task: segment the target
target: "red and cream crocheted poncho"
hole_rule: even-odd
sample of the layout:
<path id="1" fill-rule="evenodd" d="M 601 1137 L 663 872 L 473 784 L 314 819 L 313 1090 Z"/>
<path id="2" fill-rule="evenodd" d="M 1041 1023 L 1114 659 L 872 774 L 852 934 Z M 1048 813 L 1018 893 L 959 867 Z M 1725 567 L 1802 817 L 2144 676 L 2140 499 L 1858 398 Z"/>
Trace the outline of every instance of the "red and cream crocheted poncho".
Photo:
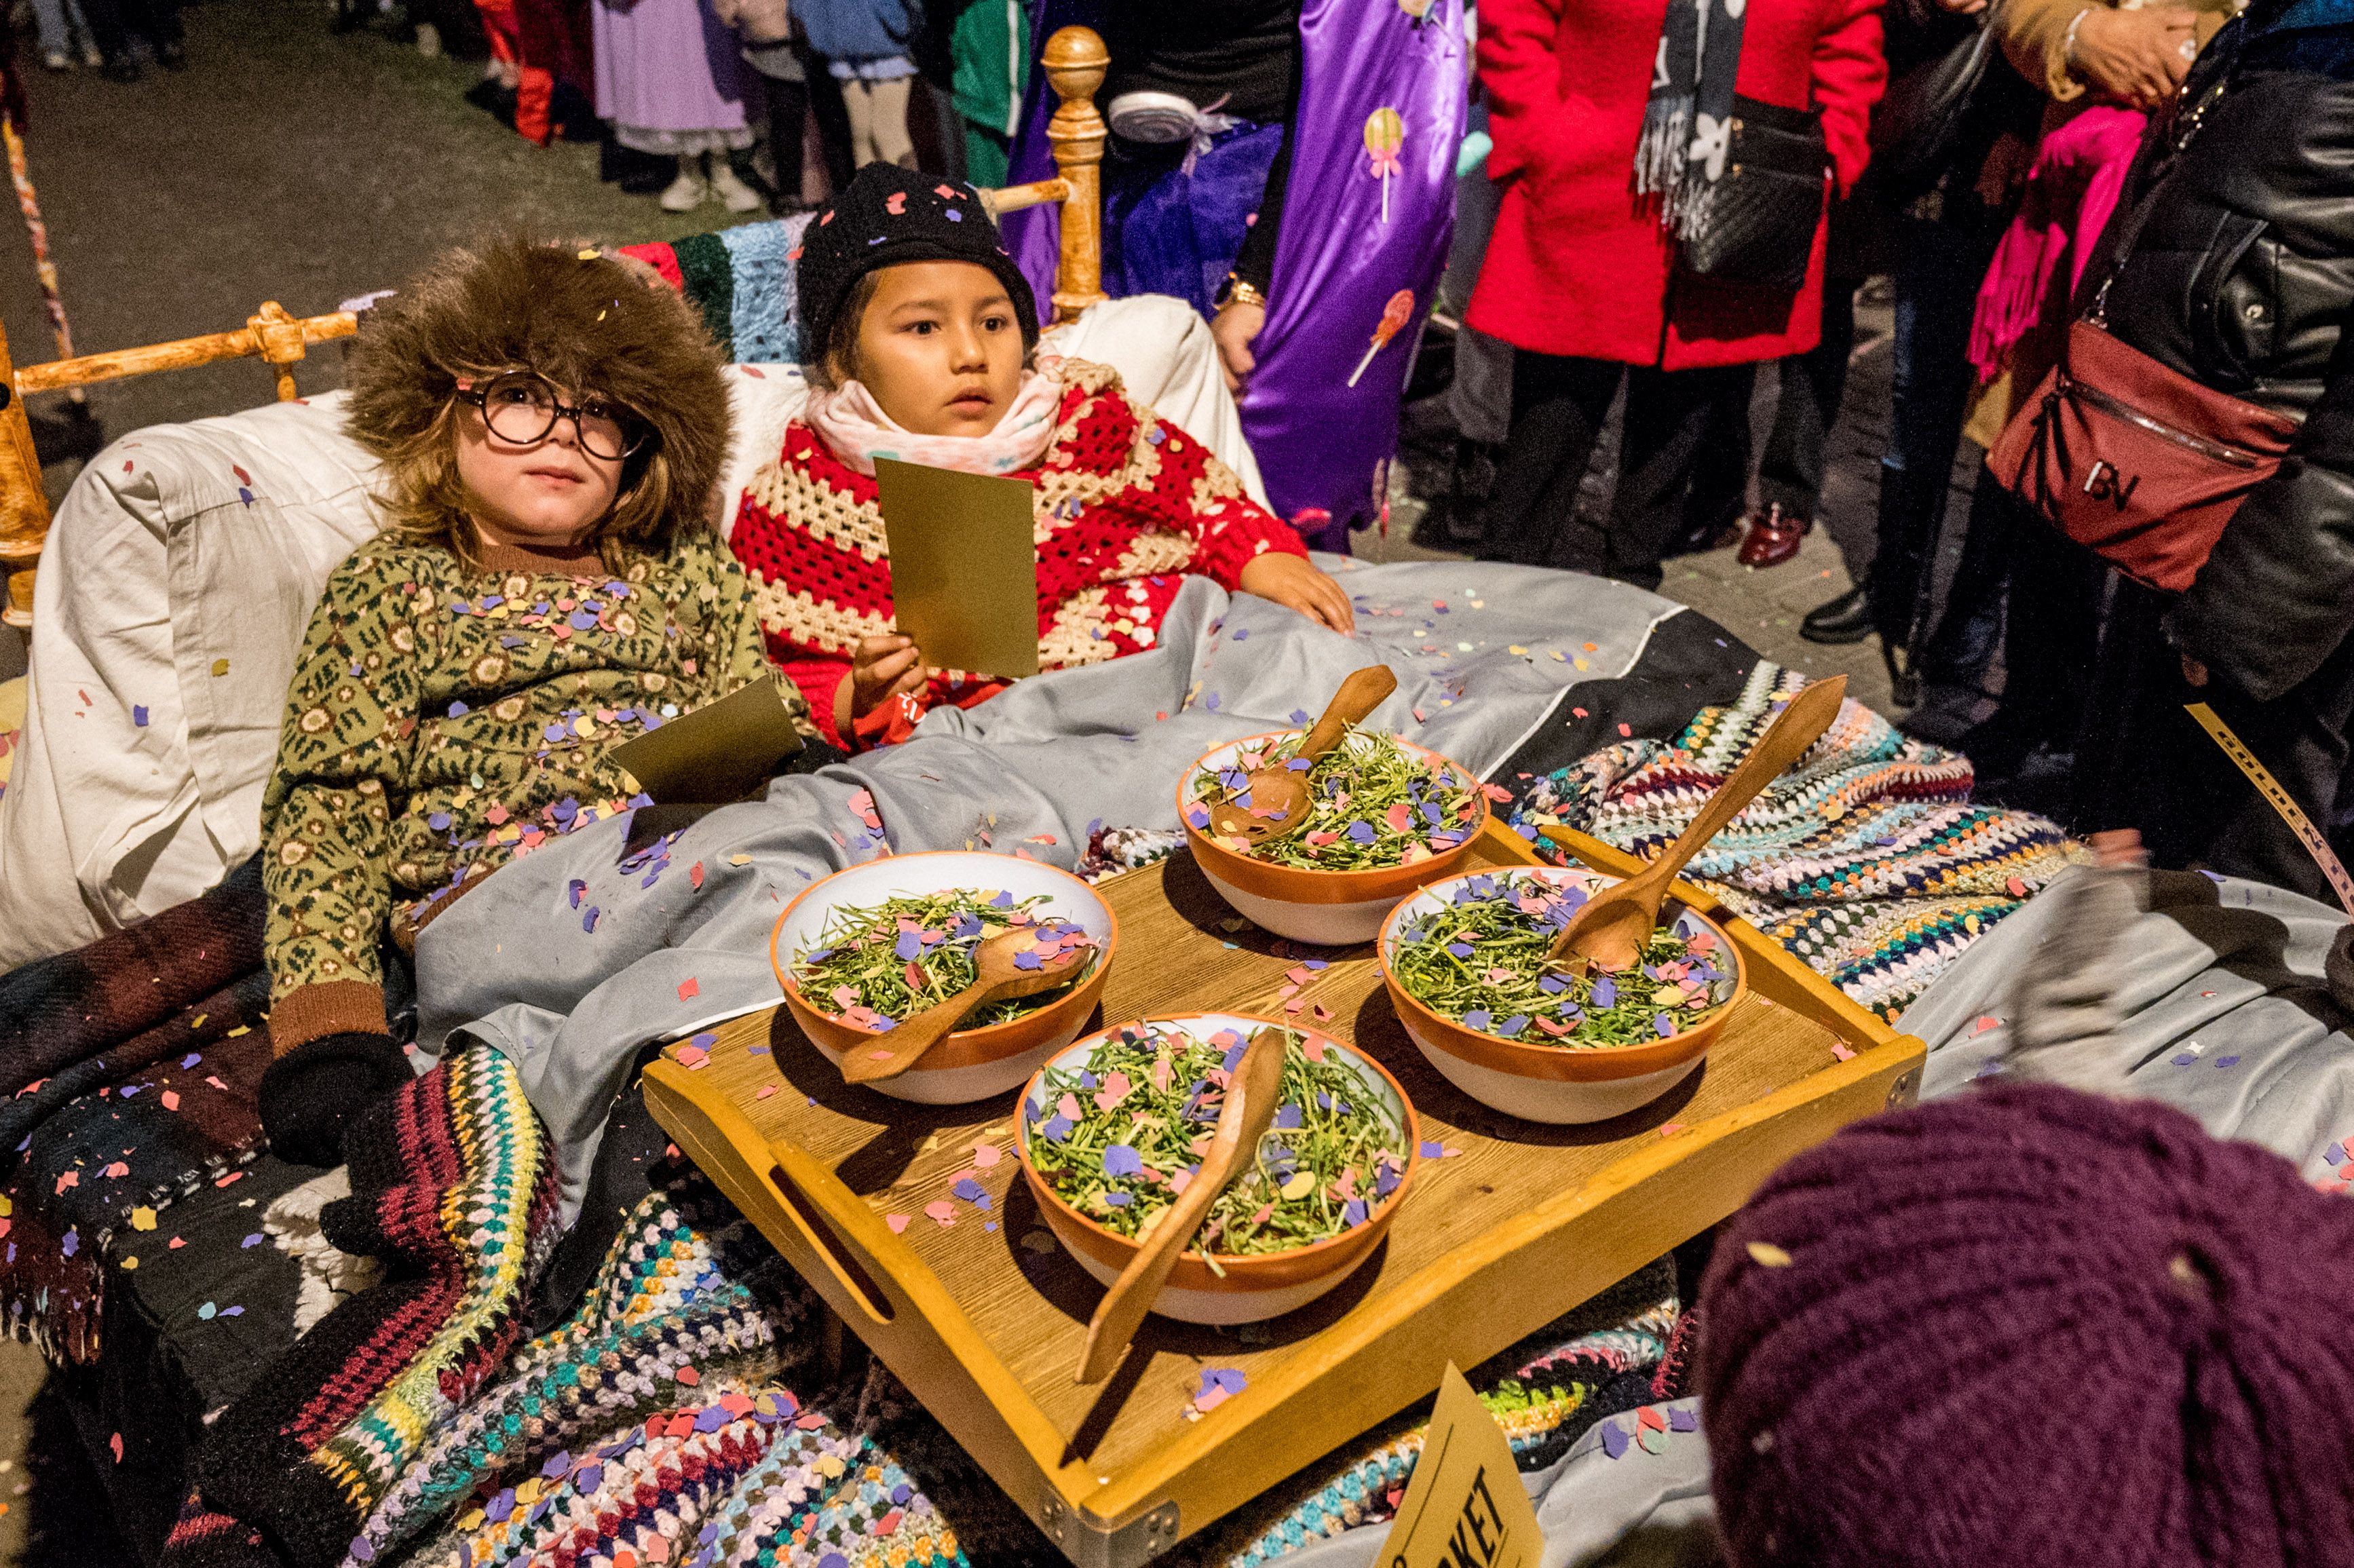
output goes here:
<path id="1" fill-rule="evenodd" d="M 1206 576 L 1232 592 L 1246 562 L 1268 550 L 1307 554 L 1296 531 L 1246 496 L 1235 475 L 1193 437 L 1127 400 L 1117 372 L 1089 362 L 1040 363 L 1064 387 L 1054 435 L 1038 466 L 1011 474 L 1034 482 L 1041 666 L 1055 669 L 1108 660 L 1154 645 L 1162 616 L 1188 572 Z M 890 571 L 875 479 L 848 469 L 810 428 L 797 420 L 787 427 L 779 456 L 758 471 L 744 494 L 730 541 L 751 578 L 769 654 L 807 696 L 813 717 L 831 740 L 856 748 L 834 730 L 835 697 L 859 640 L 894 630 Z M 970 706 L 1002 689 L 999 683 L 943 672 L 917 697 L 915 711 L 942 701 Z"/>

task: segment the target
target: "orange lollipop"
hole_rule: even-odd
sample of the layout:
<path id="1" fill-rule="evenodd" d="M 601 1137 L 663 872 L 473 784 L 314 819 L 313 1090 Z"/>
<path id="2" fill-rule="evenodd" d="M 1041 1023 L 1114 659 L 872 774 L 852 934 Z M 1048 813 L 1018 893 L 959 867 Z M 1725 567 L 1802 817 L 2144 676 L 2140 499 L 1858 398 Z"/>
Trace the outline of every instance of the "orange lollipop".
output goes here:
<path id="1" fill-rule="evenodd" d="M 1389 298 L 1373 335 L 1371 346 L 1345 385 L 1353 387 L 1379 352 L 1385 347 L 1412 317 L 1416 302 L 1413 291 L 1401 289 Z"/>

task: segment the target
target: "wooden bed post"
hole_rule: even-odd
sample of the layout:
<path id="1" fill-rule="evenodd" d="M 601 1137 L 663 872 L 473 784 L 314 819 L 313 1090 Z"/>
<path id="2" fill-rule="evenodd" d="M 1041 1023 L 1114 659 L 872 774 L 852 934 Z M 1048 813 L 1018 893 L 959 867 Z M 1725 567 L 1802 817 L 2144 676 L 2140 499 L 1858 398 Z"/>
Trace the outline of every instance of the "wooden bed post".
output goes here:
<path id="1" fill-rule="evenodd" d="M 4 330 L 0 330 L 0 581 L 5 581 L 5 593 L 0 593 L 0 621 L 21 628 L 31 625 L 35 569 L 50 521 L 38 461 Z"/>
<path id="2" fill-rule="evenodd" d="M 1109 55 L 1100 37 L 1088 27 L 1068 26 L 1057 30 L 1047 41 L 1041 61 L 1060 103 L 1046 131 L 1059 174 L 1069 186 L 1061 209 L 1059 268 L 1053 301 L 1055 323 L 1067 323 L 1105 297 L 1100 286 L 1101 196 L 1099 176 L 1108 128 L 1093 100 L 1106 79 Z"/>

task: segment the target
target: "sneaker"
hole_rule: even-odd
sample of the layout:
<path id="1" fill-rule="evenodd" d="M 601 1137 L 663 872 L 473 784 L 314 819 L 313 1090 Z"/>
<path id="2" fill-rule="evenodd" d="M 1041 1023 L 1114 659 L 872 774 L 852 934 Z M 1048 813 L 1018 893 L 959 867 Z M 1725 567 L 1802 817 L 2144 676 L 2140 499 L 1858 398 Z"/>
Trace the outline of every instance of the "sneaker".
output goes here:
<path id="1" fill-rule="evenodd" d="M 709 183 L 711 193 L 717 196 L 728 212 L 741 214 L 758 210 L 766 207 L 766 200 L 738 176 L 725 154 L 716 154 L 710 157 L 711 171 Z"/>
<path id="2" fill-rule="evenodd" d="M 682 168 L 674 179 L 659 196 L 658 204 L 663 210 L 674 213 L 684 213 L 693 210 L 707 199 L 711 190 L 701 176 Z"/>
<path id="3" fill-rule="evenodd" d="M 64 72 L 72 69 L 74 63 L 70 56 L 64 49 L 48 49 L 43 56 L 44 68 L 53 72 Z"/>

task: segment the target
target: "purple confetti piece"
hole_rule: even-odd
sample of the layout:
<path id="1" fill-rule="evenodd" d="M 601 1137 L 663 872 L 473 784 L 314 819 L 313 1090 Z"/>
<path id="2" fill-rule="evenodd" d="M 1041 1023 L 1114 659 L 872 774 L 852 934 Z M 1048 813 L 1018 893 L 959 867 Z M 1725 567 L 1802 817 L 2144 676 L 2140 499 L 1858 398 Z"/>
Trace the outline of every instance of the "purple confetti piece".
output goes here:
<path id="1" fill-rule="evenodd" d="M 2238 1054 L 2219 1057 L 2215 1063 L 2215 1066 L 2220 1069 L 2229 1068 L 2237 1065 L 2242 1059 Z"/>
<path id="2" fill-rule="evenodd" d="M 240 1305 L 220 1309 L 219 1315 L 223 1317 L 233 1318 L 240 1317 L 246 1309 Z"/>
<path id="3" fill-rule="evenodd" d="M 1517 1035 L 1526 1028 L 1529 1022 L 1529 1015 L 1523 1013 L 1511 1016 L 1496 1026 L 1495 1033 L 1508 1036 Z"/>
<path id="4" fill-rule="evenodd" d="M 374 1547 L 363 1537 L 354 1538 L 349 1546 L 347 1554 L 355 1561 L 364 1562 L 373 1562 L 376 1555 Z"/>
<path id="5" fill-rule="evenodd" d="M 1061 1142 L 1066 1139 L 1074 1124 L 1058 1113 L 1046 1119 L 1039 1128 L 1040 1133 L 1051 1141 Z"/>
<path id="6" fill-rule="evenodd" d="M 244 1237 L 240 1243 L 240 1249 L 247 1249 L 261 1244 L 267 1239 L 265 1233 L 254 1233 Z"/>
<path id="7" fill-rule="evenodd" d="M 147 727 L 149 721 L 149 709 L 143 705 L 134 705 L 132 710 L 134 726 L 138 727 Z"/>
<path id="8" fill-rule="evenodd" d="M 1017 969 L 1027 970 L 1036 970 L 1043 967 L 1043 959 L 1037 951 L 1033 949 L 1020 952 L 1014 956 L 1013 965 Z"/>
<path id="9" fill-rule="evenodd" d="M 180 1065 L 184 1069 L 192 1068 L 201 1063 L 202 1059 L 201 1054 L 197 1053 L 191 1053 L 184 1057 Z"/>
<path id="10" fill-rule="evenodd" d="M 2199 1059 L 2195 1053 L 2183 1052 L 2176 1054 L 2171 1058 L 2171 1065 L 2181 1066 L 2194 1065 Z"/>
<path id="11" fill-rule="evenodd" d="M 1477 1031 L 1484 1031 L 1489 1028 L 1492 1016 L 1487 1010 L 1476 1009 L 1466 1012 L 1460 1021 L 1464 1027 Z"/>
<path id="12" fill-rule="evenodd" d="M 1116 1178 L 1141 1175 L 1143 1166 L 1140 1153 L 1134 1147 L 1122 1143 L 1114 1143 L 1106 1148 L 1102 1156 L 1102 1165 L 1107 1176 Z"/>
<path id="13" fill-rule="evenodd" d="M 1303 1127 L 1304 1116 L 1301 1107 L 1295 1103 L 1287 1103 L 1278 1107 L 1271 1126 L 1276 1129 L 1296 1129 Z"/>
<path id="14" fill-rule="evenodd" d="M 1368 1205 L 1362 1200 L 1352 1200 L 1344 1204 L 1343 1216 L 1345 1224 L 1352 1228 L 1365 1224 L 1369 1213 Z"/>
<path id="15" fill-rule="evenodd" d="M 950 1189 L 953 1195 L 984 1210 L 991 1208 L 991 1197 L 975 1178 L 963 1177 L 955 1181 Z"/>
<path id="16" fill-rule="evenodd" d="M 69 1227 L 60 1240 L 60 1250 L 65 1257 L 73 1257 L 79 1251 L 79 1240 L 78 1230 Z"/>
<path id="17" fill-rule="evenodd" d="M 585 932 L 593 934 L 600 916 L 601 910 L 596 906 L 591 906 L 583 913 L 582 927 Z"/>
<path id="18" fill-rule="evenodd" d="M 545 1478 L 553 1479 L 564 1478 L 572 1468 L 573 1459 L 567 1451 L 559 1450 L 544 1462 L 540 1474 Z"/>
<path id="19" fill-rule="evenodd" d="M 1623 1457 L 1630 1446 L 1630 1436 L 1614 1421 L 1605 1423 L 1601 1428 L 1603 1446 L 1608 1457 L 1614 1460 Z"/>
<path id="20" fill-rule="evenodd" d="M 1670 1430 L 1681 1433 L 1695 1432 L 1700 1428 L 1697 1413 L 1688 1408 L 1670 1408 L 1666 1414 Z"/>
<path id="21" fill-rule="evenodd" d="M 695 1422 L 695 1430 L 698 1433 L 708 1433 L 716 1431 L 727 1424 L 730 1418 L 727 1412 L 722 1406 L 713 1405 L 705 1408 L 698 1414 Z"/>
<path id="22" fill-rule="evenodd" d="M 1615 980 L 1606 974 L 1596 980 L 1592 991 L 1592 1003 L 1597 1007 L 1606 1009 L 1615 1006 L 1617 999 L 1617 990 Z"/>
<path id="23" fill-rule="evenodd" d="M 1656 1033 L 1662 1038 L 1671 1037 L 1676 1032 L 1675 1021 L 1669 1013 L 1659 1012 L 1655 1015 L 1653 1022 Z"/>
<path id="24" fill-rule="evenodd" d="M 1101 1201 L 1108 1207 L 1127 1207 L 1133 1202 L 1130 1194 L 1119 1192 L 1105 1192 Z"/>
<path id="25" fill-rule="evenodd" d="M 1352 842 L 1361 844 L 1372 843 L 1376 836 L 1376 831 L 1372 824 L 1361 819 L 1352 821 L 1345 830 L 1346 835 Z"/>
<path id="26" fill-rule="evenodd" d="M 1204 705 L 1208 711 L 1214 712 L 1219 709 L 1221 703 L 1220 695 L 1215 693 L 1211 693 L 1204 698 Z"/>
<path id="27" fill-rule="evenodd" d="M 923 945 L 920 936 L 915 931 L 902 929 L 894 947 L 895 955 L 902 960 L 913 960 L 922 956 Z"/>

